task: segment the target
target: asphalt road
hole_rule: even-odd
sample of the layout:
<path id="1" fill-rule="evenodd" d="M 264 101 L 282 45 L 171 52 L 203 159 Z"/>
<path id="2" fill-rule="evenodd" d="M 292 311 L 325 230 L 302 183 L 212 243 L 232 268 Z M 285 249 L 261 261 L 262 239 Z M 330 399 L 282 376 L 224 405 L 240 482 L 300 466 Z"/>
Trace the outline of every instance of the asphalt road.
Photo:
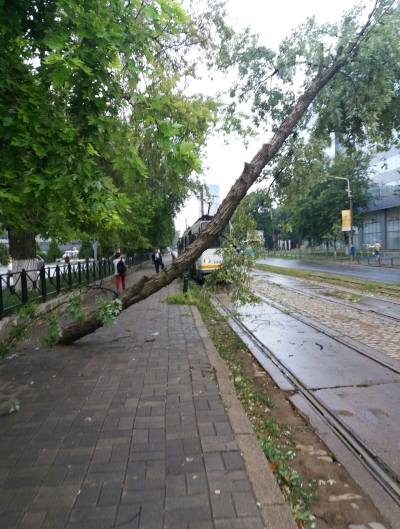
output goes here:
<path id="1" fill-rule="evenodd" d="M 400 269 L 395 269 L 380 267 L 371 267 L 354 264 L 354 265 L 334 263 L 324 263 L 301 260 L 294 260 L 274 258 L 267 258 L 265 259 L 259 259 L 257 263 L 286 268 L 290 268 L 327 273 L 352 277 L 362 279 L 395 284 L 400 283 Z"/>

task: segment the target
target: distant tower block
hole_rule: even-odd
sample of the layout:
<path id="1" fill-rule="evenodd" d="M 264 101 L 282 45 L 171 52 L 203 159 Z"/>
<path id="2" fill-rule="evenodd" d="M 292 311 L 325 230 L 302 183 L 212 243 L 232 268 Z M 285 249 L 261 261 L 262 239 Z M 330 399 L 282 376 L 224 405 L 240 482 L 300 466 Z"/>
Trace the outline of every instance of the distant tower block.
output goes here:
<path id="1" fill-rule="evenodd" d="M 220 189 L 219 185 L 213 184 L 205 184 L 209 192 L 204 192 L 202 196 L 198 197 L 199 209 L 199 218 L 204 214 L 215 215 L 220 205 Z"/>

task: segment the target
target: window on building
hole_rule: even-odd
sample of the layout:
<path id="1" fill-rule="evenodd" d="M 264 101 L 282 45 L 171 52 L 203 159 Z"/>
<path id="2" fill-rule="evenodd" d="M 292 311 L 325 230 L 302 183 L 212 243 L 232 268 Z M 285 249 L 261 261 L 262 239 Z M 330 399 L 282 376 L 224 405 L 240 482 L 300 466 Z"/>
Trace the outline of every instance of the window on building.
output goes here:
<path id="1" fill-rule="evenodd" d="M 364 217 L 363 230 L 363 240 L 364 244 L 370 245 L 374 244 L 376 240 L 381 241 L 381 220 L 383 219 L 384 211 L 368 212 Z"/>
<path id="2" fill-rule="evenodd" d="M 387 210 L 386 221 L 387 243 L 387 249 L 394 250 L 400 249 L 400 207 L 395 207 Z"/>

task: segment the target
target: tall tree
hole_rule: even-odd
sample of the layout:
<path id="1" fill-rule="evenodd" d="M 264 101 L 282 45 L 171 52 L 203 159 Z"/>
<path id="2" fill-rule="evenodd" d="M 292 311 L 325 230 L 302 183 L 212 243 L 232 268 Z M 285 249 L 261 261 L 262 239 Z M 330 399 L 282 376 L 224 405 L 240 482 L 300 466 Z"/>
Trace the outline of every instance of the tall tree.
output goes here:
<path id="1" fill-rule="evenodd" d="M 140 157 L 130 121 L 131 113 L 151 130 L 165 153 L 171 153 L 174 144 L 174 156 L 166 156 L 166 162 L 180 163 L 186 168 L 198 168 L 199 164 L 193 144 L 171 140 L 171 123 L 158 96 L 146 94 L 146 80 L 152 76 L 162 62 L 191 71 L 186 54 L 192 45 L 209 50 L 213 47 L 206 44 L 210 27 L 218 27 L 225 36 L 229 34 L 221 21 L 197 25 L 174 0 L 114 0 L 110 3 L 106 0 L 0 0 L 0 44 L 2 51 L 0 59 L 0 108 L 3 116 L 0 122 L 0 193 L 1 201 L 0 224 L 8 230 L 14 269 L 35 268 L 35 235 L 39 234 L 46 238 L 68 239 L 74 234 L 90 235 L 95 225 L 105 232 L 122 226 L 121 215 L 128 211 L 131 201 L 117 186 L 115 175 L 139 189 L 146 183 L 146 165 Z M 209 12 L 219 13 L 220 6 L 217 2 Z"/>
<path id="2" fill-rule="evenodd" d="M 317 246 L 324 242 L 328 245 L 330 240 L 336 242 L 337 234 L 336 226 L 341 223 L 341 210 L 350 208 L 346 181 L 328 177 L 325 182 L 319 182 L 310 189 L 308 193 L 291 200 L 287 207 L 289 214 L 288 220 L 293 229 L 299 233 L 302 239 L 307 239 L 312 246 Z M 368 158 L 361 153 L 356 157 L 350 158 L 338 155 L 332 164 L 327 164 L 327 170 L 331 175 L 349 179 L 353 201 L 353 226 L 358 228 L 362 225 L 364 213 L 367 209 L 369 200 L 367 193 L 369 184 L 368 173 Z"/>

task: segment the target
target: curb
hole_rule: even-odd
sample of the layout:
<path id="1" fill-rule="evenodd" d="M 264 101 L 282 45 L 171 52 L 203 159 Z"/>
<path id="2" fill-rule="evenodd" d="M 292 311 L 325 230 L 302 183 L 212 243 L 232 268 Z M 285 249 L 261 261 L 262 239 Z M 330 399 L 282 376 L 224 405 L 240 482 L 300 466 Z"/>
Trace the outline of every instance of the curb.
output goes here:
<path id="1" fill-rule="evenodd" d="M 260 505 L 260 510 L 264 525 L 270 529 L 298 529 L 298 528 L 289 509 L 258 441 L 254 434 L 253 428 L 237 397 L 235 389 L 230 377 L 230 372 L 219 355 L 205 326 L 197 307 L 190 306 L 195 323 L 203 342 L 210 364 L 215 371 L 220 395 L 229 418 L 236 441 L 244 459 L 248 475 L 257 501 Z"/>

